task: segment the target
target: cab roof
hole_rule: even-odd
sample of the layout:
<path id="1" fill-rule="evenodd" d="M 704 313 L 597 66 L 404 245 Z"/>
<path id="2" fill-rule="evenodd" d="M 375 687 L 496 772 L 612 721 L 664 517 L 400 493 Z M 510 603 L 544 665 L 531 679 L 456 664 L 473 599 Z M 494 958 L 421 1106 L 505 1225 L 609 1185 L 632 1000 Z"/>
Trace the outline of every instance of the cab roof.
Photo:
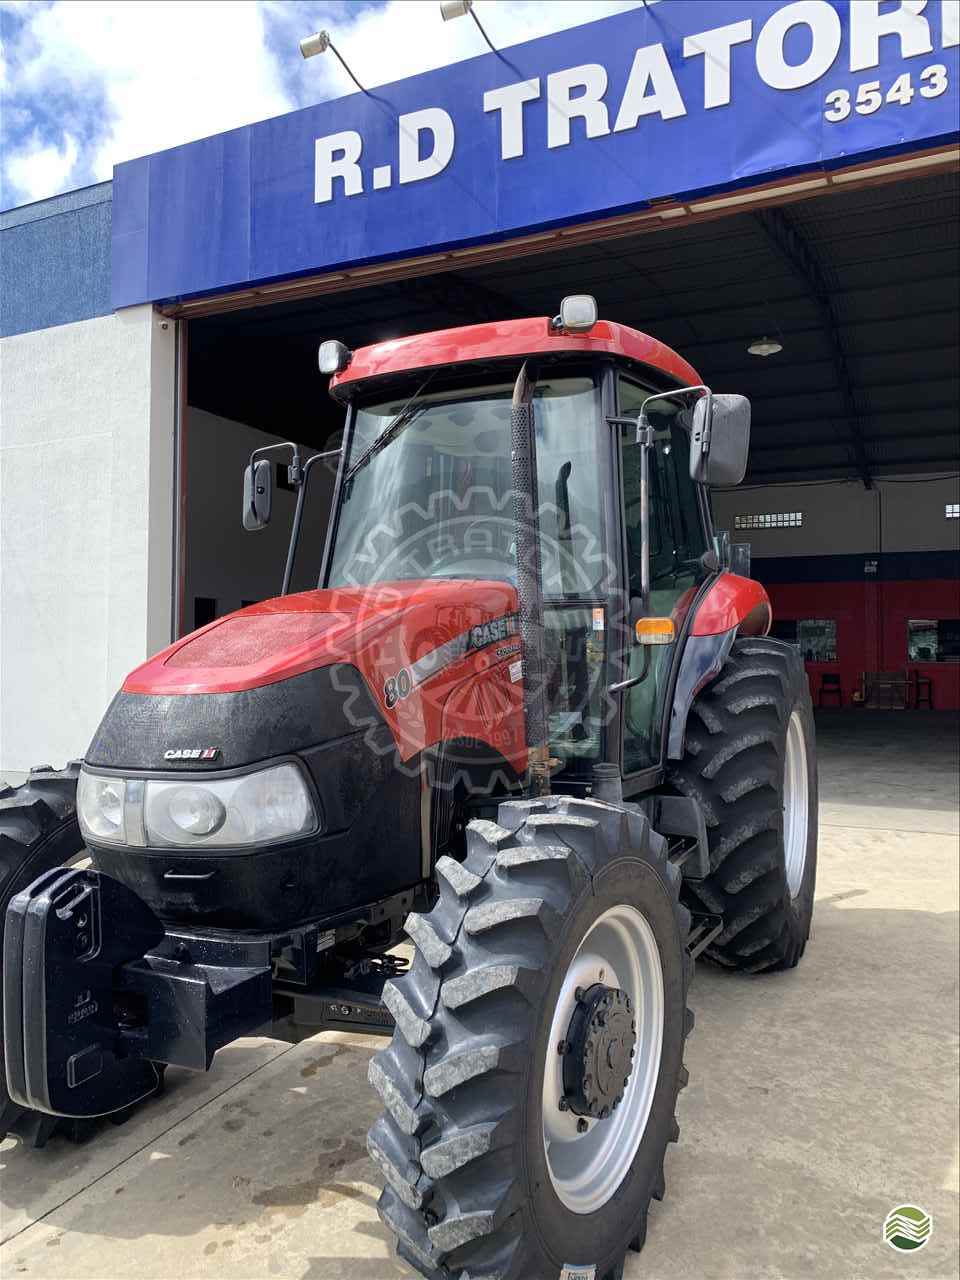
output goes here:
<path id="1" fill-rule="evenodd" d="M 464 326 L 403 337 L 355 349 L 348 367 L 331 377 L 330 392 L 339 399 L 346 399 L 352 384 L 381 376 L 439 366 L 566 352 L 615 355 L 650 368 L 685 386 L 699 384 L 701 380 L 695 369 L 677 353 L 653 337 L 617 322 L 598 320 L 588 332 L 568 332 L 555 329 L 547 316 Z"/>

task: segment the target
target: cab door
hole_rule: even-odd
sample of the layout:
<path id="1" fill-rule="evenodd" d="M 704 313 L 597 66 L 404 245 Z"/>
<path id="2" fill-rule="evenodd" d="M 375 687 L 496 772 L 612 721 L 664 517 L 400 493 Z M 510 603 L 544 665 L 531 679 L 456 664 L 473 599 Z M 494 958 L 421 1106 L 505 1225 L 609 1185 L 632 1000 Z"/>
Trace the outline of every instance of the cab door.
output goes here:
<path id="1" fill-rule="evenodd" d="M 650 615 L 673 617 L 676 637 L 680 637 L 687 613 L 709 571 L 702 560 L 709 544 L 698 488 L 689 475 L 689 433 L 682 424 L 676 404 L 664 400 L 648 406 L 648 415 L 656 437 L 649 461 Z M 666 701 L 678 643 L 645 647 L 628 639 L 626 680 L 643 676 L 624 692 L 623 773 L 628 775 L 660 764 Z M 638 600 L 641 594 L 640 451 L 633 425 L 620 427 L 620 451 L 626 573 L 630 598 Z M 619 417 L 636 419 L 651 390 L 621 375 L 618 381 Z"/>

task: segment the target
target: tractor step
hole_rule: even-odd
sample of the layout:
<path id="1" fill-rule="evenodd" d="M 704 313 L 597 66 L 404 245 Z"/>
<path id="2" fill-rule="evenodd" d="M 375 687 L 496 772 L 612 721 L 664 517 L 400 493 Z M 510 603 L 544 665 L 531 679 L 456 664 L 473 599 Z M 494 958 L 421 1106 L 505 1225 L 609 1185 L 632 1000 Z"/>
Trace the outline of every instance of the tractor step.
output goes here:
<path id="1" fill-rule="evenodd" d="M 709 875 L 710 868 L 708 840 L 704 815 L 700 806 L 692 797 L 684 796 L 663 795 L 652 797 L 651 825 L 668 839 L 670 861 L 681 869 L 684 879 L 702 879 Z"/>
<path id="2" fill-rule="evenodd" d="M 691 927 L 687 942 L 687 951 L 692 959 L 696 959 L 704 950 L 723 931 L 723 920 L 721 916 L 703 913 L 692 913 Z"/>

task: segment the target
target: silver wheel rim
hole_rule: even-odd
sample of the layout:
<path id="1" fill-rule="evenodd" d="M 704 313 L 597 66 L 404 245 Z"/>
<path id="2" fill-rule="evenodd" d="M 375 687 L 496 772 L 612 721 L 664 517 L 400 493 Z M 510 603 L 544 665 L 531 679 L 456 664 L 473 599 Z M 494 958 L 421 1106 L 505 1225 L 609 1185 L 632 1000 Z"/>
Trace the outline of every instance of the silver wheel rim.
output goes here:
<path id="1" fill-rule="evenodd" d="M 664 999 L 662 967 L 656 939 L 646 919 L 634 907 L 620 903 L 598 918 L 585 936 L 564 977 L 553 1018 L 544 1067 L 542 1099 L 543 1143 L 551 1181 L 558 1198 L 571 1211 L 582 1215 L 595 1212 L 609 1201 L 630 1171 L 646 1129 L 658 1078 L 664 1030 Z M 598 982 L 626 992 L 633 1007 L 636 1026 L 635 1058 L 623 1098 L 616 1110 L 605 1120 L 588 1119 L 586 1132 L 578 1133 L 578 1116 L 559 1107 L 563 1092 L 562 1059 L 556 1048 L 566 1034 L 575 1007 L 577 987 L 586 989 Z"/>
<path id="2" fill-rule="evenodd" d="M 809 792 L 804 728 L 799 713 L 795 710 L 791 715 L 786 734 L 783 799 L 783 826 L 786 877 L 791 899 L 798 896 L 803 882 L 807 849 Z"/>

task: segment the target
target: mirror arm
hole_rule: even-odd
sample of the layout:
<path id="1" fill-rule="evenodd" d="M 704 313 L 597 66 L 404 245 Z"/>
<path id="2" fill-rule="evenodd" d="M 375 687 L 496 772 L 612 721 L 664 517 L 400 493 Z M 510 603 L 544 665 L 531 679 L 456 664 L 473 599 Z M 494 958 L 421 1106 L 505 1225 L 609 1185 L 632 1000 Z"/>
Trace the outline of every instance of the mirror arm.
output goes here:
<path id="1" fill-rule="evenodd" d="M 296 443 L 289 441 L 272 445 L 262 446 L 254 450 L 250 456 L 250 466 L 252 467 L 258 458 L 270 452 L 288 449 L 292 451 L 292 457 L 288 469 L 288 476 L 291 484 L 298 488 L 302 483 L 303 470 L 301 466 L 299 449 Z"/>
<path id="2" fill-rule="evenodd" d="M 299 542 L 306 491 L 306 482 L 311 468 L 317 461 L 340 455 L 340 449 L 312 455 L 301 468 L 299 461 L 299 456 L 294 445 L 295 461 L 291 466 L 291 471 L 296 467 L 299 474 L 297 480 L 291 475 L 291 481 L 297 486 L 298 492 L 282 585 L 280 595 L 287 595 L 289 591 L 295 557 Z M 266 448 L 274 448 L 283 446 L 269 446 Z"/>

